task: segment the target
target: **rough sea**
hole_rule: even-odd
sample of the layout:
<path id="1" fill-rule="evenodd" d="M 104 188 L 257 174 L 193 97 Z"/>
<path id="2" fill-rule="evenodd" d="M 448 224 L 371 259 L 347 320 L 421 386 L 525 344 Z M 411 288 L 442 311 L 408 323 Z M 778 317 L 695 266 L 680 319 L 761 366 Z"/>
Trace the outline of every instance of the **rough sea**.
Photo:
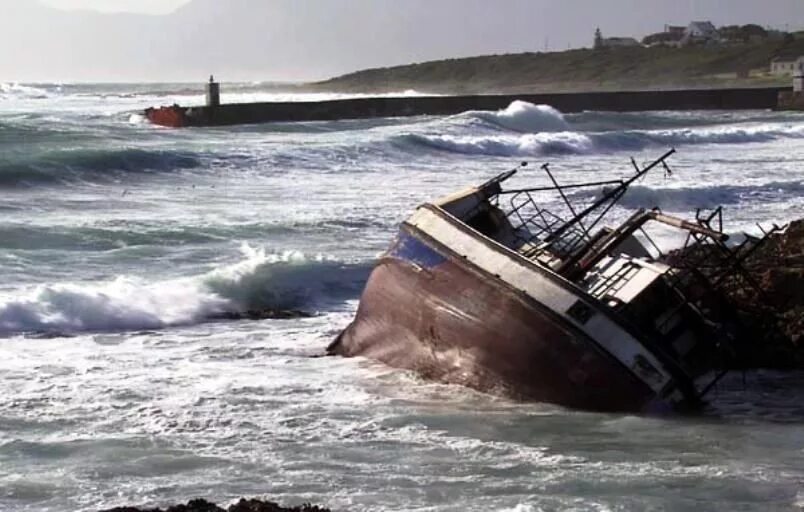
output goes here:
<path id="1" fill-rule="evenodd" d="M 757 371 L 729 376 L 712 394 L 709 409 L 696 417 L 656 417 L 578 412 L 544 404 L 523 404 L 435 383 L 367 360 L 318 357 L 351 317 L 372 264 L 391 239 L 399 222 L 422 202 L 483 181 L 526 160 L 532 164 L 511 180 L 511 186 L 546 185 L 549 179 L 538 167 L 546 161 L 561 182 L 629 176 L 632 156 L 642 164 L 675 146 L 671 176 L 659 171 L 635 186 L 614 215 L 622 219 L 643 205 L 690 217 L 698 207 L 725 206 L 726 230 L 734 234 L 804 217 L 804 114 L 761 111 L 602 113 L 563 114 L 551 108 L 518 102 L 501 112 L 468 112 L 454 116 L 170 130 L 149 125 L 138 112 L 151 105 L 203 103 L 199 87 L 187 85 L 26 85 L 5 83 L 0 92 L 0 511 L 91 511 L 119 505 L 166 505 L 201 496 L 224 504 L 242 496 L 265 496 L 290 505 L 310 501 L 344 511 L 731 510 L 804 510 L 804 374 Z M 280 94 L 257 84 L 225 85 L 224 102 L 328 98 L 336 95 Z M 229 322 L 208 320 L 216 314 L 264 308 L 314 312 L 312 318 Z M 668 233 L 662 244 L 678 242 Z"/>

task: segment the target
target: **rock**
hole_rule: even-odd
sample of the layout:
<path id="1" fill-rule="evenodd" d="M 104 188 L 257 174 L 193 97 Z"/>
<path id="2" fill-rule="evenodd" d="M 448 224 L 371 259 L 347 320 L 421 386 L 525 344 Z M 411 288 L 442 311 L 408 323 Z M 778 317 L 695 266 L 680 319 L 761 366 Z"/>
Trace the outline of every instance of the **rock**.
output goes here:
<path id="1" fill-rule="evenodd" d="M 248 320 L 285 319 L 310 318 L 316 315 L 311 313 L 299 310 L 273 309 L 262 309 L 260 310 L 251 310 L 239 312 L 237 311 L 230 311 L 212 314 L 207 318 L 210 320 L 225 320 L 229 321 Z"/>
<path id="2" fill-rule="evenodd" d="M 804 220 L 791 222 L 785 231 L 770 236 L 743 264 L 757 287 L 749 283 L 737 273 L 728 275 L 723 284 L 724 293 L 737 311 L 741 324 L 753 334 L 753 341 L 746 347 L 743 362 L 738 369 L 751 368 L 804 369 L 804 253 Z M 694 246 L 669 254 L 667 258 L 671 265 L 675 257 L 703 249 Z"/>
<path id="3" fill-rule="evenodd" d="M 229 507 L 228 512 L 310 512 L 329 512 L 329 509 L 319 507 L 308 504 L 304 504 L 299 507 L 288 508 L 284 508 L 272 502 L 265 502 L 258 500 L 249 500 L 241 499 L 238 503 Z"/>
<path id="4" fill-rule="evenodd" d="M 331 512 L 326 508 L 305 504 L 298 507 L 283 507 L 273 502 L 254 499 L 247 500 L 242 498 L 238 503 L 231 505 L 228 509 L 224 509 L 214 504 L 203 499 L 194 499 L 185 504 L 171 506 L 164 510 L 159 508 L 153 509 L 142 509 L 134 507 L 120 507 L 103 511 L 101 512 Z"/>

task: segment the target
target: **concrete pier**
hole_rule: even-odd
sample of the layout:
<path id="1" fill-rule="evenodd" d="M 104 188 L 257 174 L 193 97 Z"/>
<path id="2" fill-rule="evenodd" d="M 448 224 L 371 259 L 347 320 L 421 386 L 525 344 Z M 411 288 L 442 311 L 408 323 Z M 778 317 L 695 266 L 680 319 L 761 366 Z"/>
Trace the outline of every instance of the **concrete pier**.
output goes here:
<path id="1" fill-rule="evenodd" d="M 566 113 L 589 110 L 621 112 L 659 110 L 714 110 L 775 109 L 778 105 L 780 94 L 792 90 L 784 87 L 765 88 L 715 89 L 538 94 L 453 96 L 428 96 L 365 98 L 312 102 L 292 102 L 229 104 L 210 107 L 164 107 L 160 109 L 148 109 L 145 114 L 154 123 L 173 127 L 192 126 L 215 126 L 272 122 L 319 121 L 429 115 L 452 115 L 471 110 L 500 110 L 517 99 L 535 104 L 548 104 Z"/>

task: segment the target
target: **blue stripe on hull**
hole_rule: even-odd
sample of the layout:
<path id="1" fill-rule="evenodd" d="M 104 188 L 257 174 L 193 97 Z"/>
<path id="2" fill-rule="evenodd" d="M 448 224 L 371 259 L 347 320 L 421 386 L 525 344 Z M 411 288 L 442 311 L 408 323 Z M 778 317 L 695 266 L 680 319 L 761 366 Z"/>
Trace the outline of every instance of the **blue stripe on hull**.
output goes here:
<path id="1" fill-rule="evenodd" d="M 387 256 L 412 263 L 420 267 L 427 269 L 431 269 L 445 262 L 447 258 L 403 229 L 400 229 L 394 242 L 387 252 Z"/>

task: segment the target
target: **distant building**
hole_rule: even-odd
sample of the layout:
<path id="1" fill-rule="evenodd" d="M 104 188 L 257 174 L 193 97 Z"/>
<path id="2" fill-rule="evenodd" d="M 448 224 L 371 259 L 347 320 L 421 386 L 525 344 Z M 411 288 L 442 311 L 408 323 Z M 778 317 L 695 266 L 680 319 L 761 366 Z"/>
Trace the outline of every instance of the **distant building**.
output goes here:
<path id="1" fill-rule="evenodd" d="M 708 21 L 692 21 L 686 29 L 683 40 L 683 44 L 705 43 L 716 40 L 718 37 L 718 31 L 712 23 Z"/>
<path id="2" fill-rule="evenodd" d="M 669 46 L 674 47 L 679 46 L 686 33 L 687 27 L 683 26 L 679 26 L 665 25 L 663 32 L 659 32 L 651 34 L 643 38 L 642 44 L 649 47 L 660 46 Z"/>
<path id="3" fill-rule="evenodd" d="M 789 55 L 784 56 L 778 56 L 771 60 L 771 66 L 770 71 L 772 75 L 779 76 L 794 76 L 799 69 L 799 64 L 804 62 L 804 57 Z"/>
<path id="4" fill-rule="evenodd" d="M 620 47 L 630 47 L 641 46 L 641 44 L 635 39 L 631 37 L 603 37 L 603 36 L 599 28 L 597 28 L 594 35 L 594 48 L 597 49 Z"/>
<path id="5" fill-rule="evenodd" d="M 605 48 L 618 47 L 636 47 L 641 45 L 635 38 L 629 37 L 610 37 L 606 38 L 603 38 L 601 42 L 601 46 Z"/>
<path id="6" fill-rule="evenodd" d="M 686 30 L 686 35 L 690 37 L 701 38 L 712 38 L 717 36 L 717 30 L 711 22 L 707 21 L 695 21 L 690 23 Z"/>
<path id="7" fill-rule="evenodd" d="M 687 27 L 683 26 L 679 26 L 665 25 L 664 29 L 664 33 L 669 35 L 676 36 L 680 39 L 686 34 Z"/>

